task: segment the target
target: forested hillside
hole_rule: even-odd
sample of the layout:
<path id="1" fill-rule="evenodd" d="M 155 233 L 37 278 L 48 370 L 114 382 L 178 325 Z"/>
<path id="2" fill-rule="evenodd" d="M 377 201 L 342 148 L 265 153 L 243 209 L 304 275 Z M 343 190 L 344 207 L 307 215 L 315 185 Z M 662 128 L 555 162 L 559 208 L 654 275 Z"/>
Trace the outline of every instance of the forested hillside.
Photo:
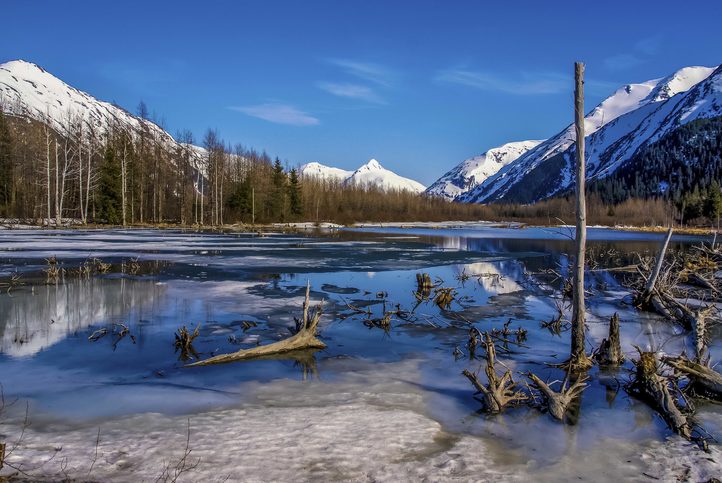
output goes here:
<path id="1" fill-rule="evenodd" d="M 61 218 L 73 218 L 85 223 L 102 223 L 122 225 L 172 223 L 217 226 L 222 224 L 303 221 L 332 221 L 344 223 L 373 220 L 384 221 L 462 219 L 480 219 L 487 210 L 480 206 L 458 204 L 425 197 L 406 191 L 386 191 L 370 185 L 354 185 L 310 176 L 301 178 L 296 169 L 261 151 L 226 143 L 215 130 L 208 130 L 201 140 L 202 149 L 192 145 L 196 141 L 190 132 L 179 133 L 174 144 L 166 143 L 152 128 L 134 131 L 119 123 L 104 132 L 94 131 L 80 119 L 74 120 L 65 132 L 57 132 L 46 124 L 27 118 L 4 114 L 0 108 L 0 217 L 60 222 Z M 145 118 L 149 110 L 141 102 L 137 117 Z"/>
<path id="2" fill-rule="evenodd" d="M 660 198 L 670 201 L 676 208 L 679 221 L 692 220 L 702 217 L 716 220 L 722 208 L 722 198 L 719 181 L 722 176 L 722 116 L 709 119 L 698 119 L 682 126 L 668 133 L 657 141 L 643 147 L 626 163 L 610 176 L 591 183 L 590 190 L 598 194 L 605 203 L 615 204 L 630 198 Z"/>

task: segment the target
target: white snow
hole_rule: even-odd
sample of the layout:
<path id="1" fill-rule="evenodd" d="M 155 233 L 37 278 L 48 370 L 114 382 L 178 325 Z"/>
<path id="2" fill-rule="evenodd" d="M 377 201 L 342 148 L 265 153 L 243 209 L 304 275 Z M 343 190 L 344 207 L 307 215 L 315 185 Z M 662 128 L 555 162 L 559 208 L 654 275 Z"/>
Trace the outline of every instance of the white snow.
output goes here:
<path id="1" fill-rule="evenodd" d="M 652 136 L 637 136 L 635 130 L 650 114 L 660 111 L 665 112 L 678 102 L 681 96 L 691 92 L 714 72 L 716 68 L 704 67 L 685 67 L 666 77 L 621 87 L 611 96 L 606 99 L 585 116 L 585 133 L 589 139 L 588 155 L 592 173 L 601 169 L 603 165 L 598 158 L 608 148 L 624 136 L 634 131 L 640 142 L 631 143 L 633 149 L 625 149 L 624 161 L 643 143 Z M 569 125 L 563 131 L 524 154 L 488 178 L 474 189 L 458 196 L 458 201 L 479 202 L 487 202 L 500 199 L 516 184 L 523 183 L 527 174 L 553 156 L 573 148 L 575 137 L 573 125 Z M 704 102 L 697 104 L 695 112 L 706 113 L 719 111 L 719 104 L 710 99 L 708 108 Z M 548 187 L 550 195 L 570 186 L 571 176 L 560 176 L 560 184 Z M 669 122 L 660 115 L 652 125 L 656 128 L 663 122 Z M 618 155 L 613 164 L 613 170 L 619 165 L 620 160 Z"/>
<path id="2" fill-rule="evenodd" d="M 6 460 L 11 464 L 22 463 L 29 474 L 47 479 L 71 478 L 121 482 L 155 481 L 169 464 L 172 476 L 185 451 L 188 426 L 190 434 L 188 465 L 198 464 L 177 481 L 520 481 L 638 480 L 645 474 L 664 481 L 675 481 L 682 476 L 691 481 L 704 481 L 722 472 L 720 449 L 712 447 L 707 455 L 679 437 L 670 437 L 667 441 L 599 438 L 589 443 L 579 441 L 574 431 L 555 434 L 562 446 L 560 454 L 541 446 L 532 450 L 506 445 L 502 436 L 486 433 L 451 432 L 427 412 L 429 394 L 419 379 L 418 360 L 376 365 L 370 370 L 350 371 L 344 380 L 335 382 L 278 380 L 267 384 L 247 383 L 237 388 L 242 401 L 237 407 L 178 416 L 149 413 L 95 421 L 58 422 L 37 413 L 22 443 Z M 9 442 L 21 432 L 18 419 L 4 426 Z M 470 415 L 464 426 L 471 431 L 480 418 Z M 99 428 L 98 458 L 93 464 Z"/>
<path id="3" fill-rule="evenodd" d="M 385 168 L 384 169 L 376 159 L 372 159 L 355 171 L 349 171 L 338 168 L 327 166 L 317 162 L 313 162 L 302 165 L 300 169 L 302 175 L 354 185 L 371 186 L 387 191 L 396 190 L 404 190 L 419 193 L 425 191 L 425 186 L 411 179 L 403 177 Z"/>
<path id="4" fill-rule="evenodd" d="M 426 191 L 429 194 L 442 197 L 451 200 L 472 189 L 531 149 L 540 144 L 543 140 L 526 140 L 528 141 L 512 142 L 490 149 L 478 156 L 467 159 L 446 173 L 430 186 Z"/>
<path id="5" fill-rule="evenodd" d="M 317 162 L 311 162 L 301 166 L 300 170 L 301 176 L 311 176 L 323 179 L 342 182 L 352 175 L 354 172 L 327 166 Z"/>
<path id="6" fill-rule="evenodd" d="M 411 179 L 402 177 L 392 171 L 385 169 L 376 159 L 372 159 L 356 170 L 344 183 L 363 186 L 374 186 L 387 191 L 394 190 L 402 190 L 420 193 L 424 191 L 426 187 L 420 183 Z"/>
<path id="7" fill-rule="evenodd" d="M 128 129 L 136 135 L 143 131 L 164 143 L 170 148 L 178 148 L 186 146 L 176 142 L 171 135 L 154 123 L 131 114 L 120 107 L 96 98 L 67 84 L 35 64 L 22 60 L 15 60 L 0 64 L 0 105 L 4 112 L 46 123 L 55 130 L 61 133 L 70 133 L 74 124 L 81 122 L 86 136 L 92 134 L 99 139 L 105 136 L 109 128 L 116 125 Z M 191 158 L 196 168 L 203 171 L 205 149 L 191 145 Z"/>

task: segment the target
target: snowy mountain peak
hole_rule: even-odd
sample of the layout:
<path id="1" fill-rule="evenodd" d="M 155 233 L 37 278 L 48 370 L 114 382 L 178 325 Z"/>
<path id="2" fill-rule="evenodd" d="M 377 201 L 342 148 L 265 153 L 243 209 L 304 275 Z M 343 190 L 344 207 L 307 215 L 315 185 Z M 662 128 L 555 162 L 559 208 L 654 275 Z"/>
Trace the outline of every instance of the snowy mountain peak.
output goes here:
<path id="1" fill-rule="evenodd" d="M 607 151 L 615 142 L 632 132 L 636 132 L 646 117 L 660 109 L 670 100 L 689 92 L 714 72 L 714 68 L 700 67 L 687 67 L 679 70 L 669 76 L 620 87 L 585 116 L 585 129 L 589 142 L 587 147 L 588 161 L 588 173 L 609 172 L 606 168 L 611 165 L 618 166 L 622 159 Z M 575 139 L 574 126 L 570 125 L 556 135 L 532 149 L 504 167 L 473 189 L 457 196 L 459 201 L 480 202 L 498 201 L 504 199 L 528 203 L 551 196 L 569 187 L 572 181 L 572 173 L 568 161 Z"/>
<path id="2" fill-rule="evenodd" d="M 81 125 L 85 134 L 99 139 L 104 136 L 110 128 L 116 126 L 136 135 L 142 132 L 157 139 L 171 149 L 182 147 L 173 137 L 153 122 L 138 117 L 115 105 L 98 99 L 69 85 L 34 63 L 22 60 L 13 60 L 0 65 L 0 106 L 4 113 L 27 118 L 46 124 L 59 133 L 68 133 Z M 191 154 L 196 168 L 203 172 L 204 163 L 198 147 L 193 147 Z"/>
<path id="3" fill-rule="evenodd" d="M 338 181 L 348 185 L 373 186 L 387 191 L 392 190 L 404 190 L 419 193 L 424 191 L 425 187 L 416 181 L 400 176 L 393 172 L 382 167 L 376 159 L 372 159 L 352 172 L 337 168 L 326 166 L 317 162 L 311 162 L 301 166 L 300 171 L 303 176 L 311 176 L 328 180 Z"/>
<path id="4" fill-rule="evenodd" d="M 540 144 L 541 140 L 527 140 L 529 141 L 512 142 L 490 149 L 480 155 L 467 159 L 446 173 L 429 187 L 426 191 L 430 195 L 442 197 L 451 200 L 475 187 L 526 152 Z"/>
<path id="5" fill-rule="evenodd" d="M 358 169 L 357 171 L 364 170 L 382 170 L 384 169 L 381 165 L 377 160 L 372 158 L 372 159 Z"/>
<path id="6" fill-rule="evenodd" d="M 345 181 L 348 177 L 352 175 L 351 171 L 341 169 L 327 166 L 317 162 L 311 162 L 300 166 L 300 174 L 303 176 L 312 177 L 316 177 L 328 180 L 341 181 Z"/>
<path id="7" fill-rule="evenodd" d="M 673 74 L 660 80 L 653 92 L 653 102 L 657 102 L 664 101 L 679 93 L 688 91 L 690 88 L 709 77 L 714 71 L 715 67 L 694 66 L 682 68 Z"/>
<path id="8" fill-rule="evenodd" d="M 425 191 L 426 187 L 414 180 L 400 176 L 393 172 L 382 167 L 376 159 L 372 159 L 356 170 L 344 183 L 362 186 L 374 186 L 387 191 L 394 190 L 401 190 L 419 193 Z"/>

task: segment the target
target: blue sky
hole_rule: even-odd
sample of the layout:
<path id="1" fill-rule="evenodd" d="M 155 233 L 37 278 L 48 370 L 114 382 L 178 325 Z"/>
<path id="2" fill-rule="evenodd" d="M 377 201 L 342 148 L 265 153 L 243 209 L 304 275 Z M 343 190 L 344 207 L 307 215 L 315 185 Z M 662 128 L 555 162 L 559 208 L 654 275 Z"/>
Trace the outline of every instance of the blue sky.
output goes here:
<path id="1" fill-rule="evenodd" d="M 686 65 L 716 65 L 722 62 L 722 2 L 716 0 L 575 2 L 569 1 L 352 1 L 127 1 L 120 2 L 3 0 L 0 36 L 0 62 L 21 58 L 38 64 L 75 87 L 134 111 L 142 98 L 172 134 L 186 127 L 200 140 L 206 128 L 217 128 L 224 140 L 263 149 L 293 165 L 315 161 L 352 170 L 374 156 L 391 170 L 428 184 L 463 159 L 508 141 L 547 138 L 572 121 L 572 64 L 576 59 L 587 62 L 587 111 L 621 84 L 664 76 Z"/>

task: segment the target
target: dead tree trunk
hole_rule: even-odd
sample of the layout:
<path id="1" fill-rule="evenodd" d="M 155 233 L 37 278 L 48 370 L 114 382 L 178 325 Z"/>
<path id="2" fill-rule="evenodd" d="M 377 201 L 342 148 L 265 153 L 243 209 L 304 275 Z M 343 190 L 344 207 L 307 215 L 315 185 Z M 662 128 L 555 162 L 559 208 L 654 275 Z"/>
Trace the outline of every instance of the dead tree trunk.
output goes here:
<path id="1" fill-rule="evenodd" d="M 722 375 L 709 367 L 690 360 L 684 356 L 674 357 L 663 357 L 661 361 L 671 366 L 688 378 L 692 386 L 692 390 L 697 394 L 717 400 L 722 400 Z"/>
<path id="2" fill-rule="evenodd" d="M 575 62 L 575 120 L 576 142 L 576 255 L 574 266 L 573 283 L 573 301 L 571 343 L 570 366 L 581 369 L 590 365 L 585 352 L 585 304 L 584 279 L 586 236 L 585 168 L 584 89 L 584 64 L 580 62 Z"/>
<path id="3" fill-rule="evenodd" d="M 307 284 L 305 299 L 303 306 L 303 319 L 296 321 L 296 333 L 289 338 L 266 345 L 242 350 L 232 353 L 219 355 L 187 365 L 187 367 L 217 364 L 270 356 L 306 349 L 323 349 L 327 346 L 316 337 L 317 328 L 322 312 L 320 303 L 312 313 L 309 312 L 310 306 L 310 284 Z"/>
<path id="4" fill-rule="evenodd" d="M 665 255 L 674 230 L 670 226 L 664 241 L 656 260 L 655 266 L 650 276 L 647 280 L 644 291 L 638 297 L 635 305 L 640 306 L 648 306 L 652 301 L 655 291 L 656 283 L 662 268 Z"/>
<path id="5" fill-rule="evenodd" d="M 608 338 L 603 339 L 599 348 L 594 355 L 594 359 L 601 365 L 606 366 L 615 366 L 619 365 L 625 360 L 621 350 L 619 318 L 618 314 L 616 313 L 610 318 L 609 333 Z"/>
<path id="6" fill-rule="evenodd" d="M 671 429 L 686 439 L 691 440 L 692 425 L 677 405 L 676 399 L 670 392 L 667 379 L 658 373 L 656 354 L 652 352 L 643 352 L 638 349 L 640 353 L 639 361 L 634 361 L 636 368 L 634 379 L 630 386 L 633 394 L 649 403 L 665 420 Z"/>
<path id="7" fill-rule="evenodd" d="M 559 392 L 556 392 L 534 374 L 530 372 L 528 375 L 532 382 L 539 390 L 545 398 L 549 412 L 555 419 L 562 421 L 569 407 L 574 400 L 577 399 L 582 392 L 587 386 L 586 381 L 588 377 L 581 377 L 569 387 L 568 382 L 568 375 L 563 382 Z"/>
<path id="8" fill-rule="evenodd" d="M 486 410 L 491 413 L 496 413 L 500 412 L 509 405 L 518 402 L 526 400 L 526 396 L 520 391 L 516 391 L 516 384 L 513 380 L 511 370 L 507 370 L 500 379 L 495 370 L 495 346 L 489 334 L 485 332 L 486 364 L 485 372 L 488 380 L 488 385 L 484 386 L 478 379 L 477 375 L 465 369 L 462 373 L 483 396 Z"/>

